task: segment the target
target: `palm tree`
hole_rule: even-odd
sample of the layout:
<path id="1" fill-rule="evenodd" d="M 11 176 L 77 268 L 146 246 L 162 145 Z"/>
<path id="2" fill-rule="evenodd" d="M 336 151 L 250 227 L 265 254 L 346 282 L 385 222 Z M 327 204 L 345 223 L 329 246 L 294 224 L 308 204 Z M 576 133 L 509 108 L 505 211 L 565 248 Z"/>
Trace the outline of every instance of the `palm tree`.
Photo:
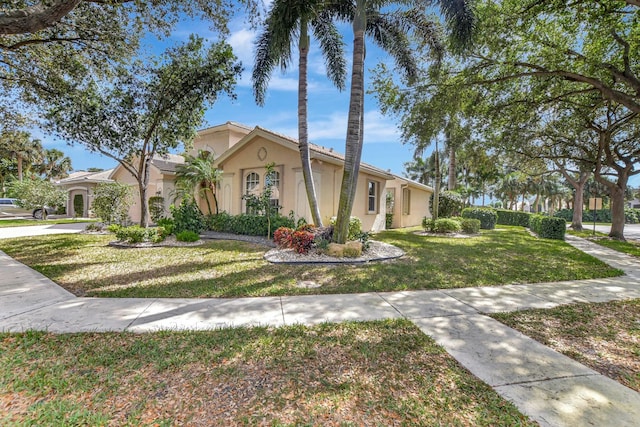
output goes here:
<path id="1" fill-rule="evenodd" d="M 362 0 L 336 2 L 336 13 L 339 18 L 352 23 L 354 35 L 352 69 L 344 168 L 334 236 L 335 242 L 344 243 L 348 234 L 348 227 L 355 196 L 363 143 L 364 115 L 364 81 L 365 35 L 370 35 L 376 43 L 394 57 L 396 63 L 411 80 L 415 76 L 418 68 L 409 40 L 409 34 L 413 33 L 422 39 L 437 52 L 441 53 L 437 35 L 436 24 L 429 19 L 424 11 L 424 7 L 432 5 L 432 1 L 406 1 L 402 2 Z M 475 19 L 469 3 L 463 0 L 454 2 L 442 0 L 438 0 L 445 18 L 452 30 L 453 39 L 462 44 L 470 41 Z M 404 10 L 381 12 L 394 5 L 405 7 Z"/>
<path id="2" fill-rule="evenodd" d="M 55 149 L 49 149 L 45 150 L 42 163 L 36 166 L 38 173 L 44 175 L 45 179 L 50 180 L 59 179 L 67 177 L 72 167 L 70 158 L 64 155 L 62 151 Z"/>
<path id="3" fill-rule="evenodd" d="M 185 163 L 176 167 L 176 185 L 178 189 L 185 189 L 184 193 L 193 195 L 194 190 L 203 196 L 207 204 L 209 215 L 213 214 L 208 194 L 211 193 L 215 206 L 215 213 L 219 214 L 219 209 L 216 191 L 216 186 L 220 179 L 220 171 L 214 167 L 214 157 L 211 152 L 200 150 L 197 156 L 185 155 Z"/>
<path id="4" fill-rule="evenodd" d="M 326 2 L 320 0 L 274 0 L 265 22 L 265 28 L 256 43 L 256 58 L 252 76 L 255 97 L 258 104 L 263 105 L 269 79 L 278 63 L 284 71 L 291 61 L 291 46 L 297 34 L 299 75 L 298 84 L 298 141 L 304 182 L 313 222 L 322 227 L 322 222 L 311 168 L 308 138 L 307 85 L 307 65 L 310 42 L 309 27 L 319 43 L 325 60 L 329 79 L 341 90 L 345 88 L 346 64 L 343 48 L 344 44 L 328 10 L 324 7 Z"/>
<path id="5" fill-rule="evenodd" d="M 23 170 L 26 163 L 28 166 L 41 160 L 43 149 L 40 140 L 36 139 L 31 139 L 31 135 L 27 132 L 23 131 L 3 131 L 0 135 L 0 149 L 7 157 L 14 158 L 17 164 L 17 170 L 18 178 L 21 182 L 23 178 Z"/>

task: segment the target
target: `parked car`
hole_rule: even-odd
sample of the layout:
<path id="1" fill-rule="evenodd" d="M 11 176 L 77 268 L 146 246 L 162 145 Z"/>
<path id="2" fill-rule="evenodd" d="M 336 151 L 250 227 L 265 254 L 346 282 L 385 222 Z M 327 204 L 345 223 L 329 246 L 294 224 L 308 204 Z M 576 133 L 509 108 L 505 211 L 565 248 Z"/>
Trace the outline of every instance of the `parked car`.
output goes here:
<path id="1" fill-rule="evenodd" d="M 9 216 L 32 216 L 37 219 L 42 219 L 42 209 L 38 208 L 31 210 L 20 207 L 17 203 L 17 199 L 13 198 L 0 198 L 0 217 Z M 45 207 L 48 215 L 55 214 L 56 209 L 48 207 Z"/>

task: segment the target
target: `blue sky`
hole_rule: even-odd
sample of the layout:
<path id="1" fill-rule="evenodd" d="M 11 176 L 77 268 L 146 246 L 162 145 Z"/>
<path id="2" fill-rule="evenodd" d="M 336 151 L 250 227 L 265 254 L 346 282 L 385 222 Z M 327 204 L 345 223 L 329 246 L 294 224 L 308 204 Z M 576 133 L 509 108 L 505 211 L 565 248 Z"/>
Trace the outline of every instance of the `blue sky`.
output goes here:
<path id="1" fill-rule="evenodd" d="M 287 73 L 283 75 L 279 68 L 272 76 L 264 107 L 257 106 L 253 97 L 250 77 L 253 66 L 253 41 L 257 33 L 239 20 L 231 23 L 231 34 L 227 41 L 233 48 L 236 55 L 243 65 L 244 71 L 236 86 L 236 100 L 223 96 L 207 110 L 202 128 L 232 121 L 251 126 L 256 125 L 297 138 L 297 65 L 294 61 Z M 340 93 L 326 78 L 324 61 L 313 41 L 309 57 L 309 137 L 311 142 L 344 153 L 349 95 L 348 89 Z M 403 163 L 412 160 L 412 147 L 401 143 L 397 127 L 393 121 L 380 113 L 375 100 L 371 95 L 367 95 L 365 101 L 365 145 L 362 156 L 362 161 L 399 174 L 404 170 Z M 45 148 L 58 148 L 71 158 L 74 170 L 81 170 L 91 167 L 110 168 L 116 166 L 116 161 L 87 151 L 80 145 L 70 146 L 50 135 L 36 135 L 42 139 Z M 189 20 L 180 23 L 168 41 L 160 42 L 148 37 L 146 50 L 160 53 L 164 46 L 186 41 L 192 32 L 212 41 L 216 40 L 216 34 L 210 31 L 207 23 L 196 20 Z M 374 68 L 379 61 L 387 61 L 387 57 L 371 43 L 367 43 L 367 68 Z M 345 25 L 342 32 L 345 36 L 347 55 L 350 64 L 352 33 L 350 27 Z"/>
<path id="2" fill-rule="evenodd" d="M 236 86 L 236 101 L 223 96 L 207 110 L 202 128 L 232 121 L 251 126 L 260 126 L 292 137 L 297 138 L 297 66 L 295 59 L 285 75 L 279 69 L 272 75 L 264 107 L 257 106 L 253 97 L 250 77 L 253 64 L 253 42 L 257 33 L 241 20 L 235 20 L 230 25 L 231 33 L 227 41 L 233 48 L 234 52 L 243 65 L 244 71 Z M 344 153 L 349 95 L 348 88 L 340 93 L 326 78 L 324 62 L 317 45 L 312 42 L 309 58 L 309 138 L 311 142 Z M 365 95 L 365 131 L 362 161 L 402 176 L 405 162 L 412 160 L 413 150 L 411 145 L 402 144 L 399 131 L 393 118 L 383 116 L 380 112 L 375 99 L 372 95 Z M 71 146 L 53 136 L 34 132 L 34 136 L 41 139 L 45 148 L 58 148 L 71 158 L 74 170 L 81 170 L 93 167 L 108 169 L 117 166 L 114 160 L 88 151 L 81 145 Z M 179 23 L 170 38 L 161 42 L 151 37 L 146 39 L 145 51 L 158 54 L 167 46 L 186 41 L 192 32 L 211 41 L 217 40 L 217 34 L 210 31 L 208 23 L 189 19 Z M 367 89 L 370 89 L 369 71 L 380 62 L 391 62 L 390 58 L 368 40 L 366 66 Z M 347 24 L 340 28 L 344 36 L 350 73 L 352 30 Z M 630 179 L 630 186 L 640 186 L 640 175 Z"/>

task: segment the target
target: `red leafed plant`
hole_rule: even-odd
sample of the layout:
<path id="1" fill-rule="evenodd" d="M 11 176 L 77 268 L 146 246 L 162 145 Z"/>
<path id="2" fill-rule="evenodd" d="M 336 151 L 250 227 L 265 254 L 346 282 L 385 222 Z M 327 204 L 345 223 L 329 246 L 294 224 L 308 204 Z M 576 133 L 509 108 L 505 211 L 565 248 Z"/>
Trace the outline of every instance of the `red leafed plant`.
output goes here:
<path id="1" fill-rule="evenodd" d="M 292 237 L 294 230 L 290 228 L 286 227 L 279 227 L 274 233 L 274 242 L 278 247 L 283 248 L 292 248 Z"/>
<path id="2" fill-rule="evenodd" d="M 307 231 L 295 231 L 292 236 L 291 240 L 291 244 L 293 248 L 297 253 L 304 254 L 308 253 L 311 248 L 313 244 L 314 239 L 314 235 Z"/>

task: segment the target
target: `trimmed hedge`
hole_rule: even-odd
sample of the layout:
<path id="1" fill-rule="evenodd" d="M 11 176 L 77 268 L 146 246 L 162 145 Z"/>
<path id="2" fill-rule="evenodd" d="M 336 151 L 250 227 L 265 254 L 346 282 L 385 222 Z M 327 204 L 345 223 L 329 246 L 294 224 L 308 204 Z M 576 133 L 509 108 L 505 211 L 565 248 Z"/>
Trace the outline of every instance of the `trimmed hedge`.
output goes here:
<path id="1" fill-rule="evenodd" d="M 455 219 L 447 218 L 440 218 L 434 221 L 434 231 L 437 233 L 455 233 L 461 231 L 461 226 L 460 222 L 456 221 Z"/>
<path id="2" fill-rule="evenodd" d="M 466 234 L 475 234 L 479 233 L 481 224 L 479 219 L 472 218 L 464 218 L 460 221 L 462 232 Z"/>
<path id="3" fill-rule="evenodd" d="M 564 240 L 564 236 L 566 231 L 566 222 L 563 218 L 551 217 L 537 214 L 530 217 L 530 229 L 541 238 Z"/>
<path id="4" fill-rule="evenodd" d="M 515 211 L 503 209 L 496 210 L 497 214 L 497 224 L 503 225 L 507 225 L 529 227 L 530 218 L 532 214 L 525 212 L 519 211 Z"/>
<path id="5" fill-rule="evenodd" d="M 481 225 L 480 226 L 481 229 L 486 229 L 490 230 L 495 228 L 498 216 L 495 210 L 491 208 L 467 208 L 462 210 L 461 216 L 464 218 L 471 218 L 480 220 Z"/>
<path id="6" fill-rule="evenodd" d="M 632 224 L 640 223 L 640 209 L 629 208 L 625 208 L 625 223 Z M 609 209 L 597 210 L 596 220 L 603 222 L 611 222 L 611 213 Z M 573 215 L 573 209 L 563 209 L 554 213 L 554 217 L 564 218 L 568 222 L 572 221 Z M 584 210 L 583 213 L 582 222 L 593 222 L 593 210 Z"/>
<path id="7" fill-rule="evenodd" d="M 207 217 L 207 228 L 211 230 L 216 231 L 245 235 L 266 236 L 269 224 L 266 217 L 262 215 L 258 215 L 242 214 L 233 216 L 223 212 L 218 214 Z M 287 216 L 276 215 L 271 217 L 271 238 L 276 230 L 281 227 L 295 228 L 295 222 Z"/>

